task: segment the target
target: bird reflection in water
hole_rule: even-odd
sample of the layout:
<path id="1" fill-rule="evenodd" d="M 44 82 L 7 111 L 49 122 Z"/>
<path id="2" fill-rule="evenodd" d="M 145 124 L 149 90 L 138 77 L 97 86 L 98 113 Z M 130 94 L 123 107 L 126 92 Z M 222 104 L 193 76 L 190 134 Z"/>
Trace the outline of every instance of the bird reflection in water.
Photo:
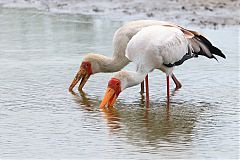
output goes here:
<path id="1" fill-rule="evenodd" d="M 180 143 L 182 142 L 187 143 L 191 141 L 192 130 L 193 130 L 198 115 L 198 111 L 191 111 L 192 108 L 188 108 L 189 106 L 174 106 L 172 106 L 176 108 L 170 110 L 164 107 L 159 107 L 159 104 L 152 104 L 150 109 L 145 109 L 144 113 L 143 110 L 131 110 L 133 109 L 128 110 L 123 113 L 118 113 L 122 116 L 121 120 L 121 124 L 125 127 L 124 131 L 128 140 L 132 143 L 142 145 L 138 142 L 144 142 L 145 144 L 149 144 L 160 145 L 161 142 L 176 143 Z"/>
<path id="2" fill-rule="evenodd" d="M 205 110 L 202 108 L 206 106 L 200 106 L 183 102 L 175 102 L 171 103 L 171 107 L 167 106 L 165 102 L 161 102 L 156 104 L 152 103 L 149 108 L 143 107 L 145 103 L 142 97 L 131 105 L 121 107 L 121 105 L 117 104 L 117 109 L 106 110 L 108 109 L 103 110 L 105 116 L 104 117 L 106 120 L 111 132 L 117 128 L 117 132 L 119 136 L 123 136 L 127 138 L 129 143 L 136 145 L 152 145 L 156 147 L 160 147 L 167 143 L 177 143 L 185 145 L 190 145 L 193 129 L 197 120 L 199 115 Z M 121 129 L 118 128 L 121 127 Z"/>
<path id="3" fill-rule="evenodd" d="M 120 120 L 121 122 L 120 116 L 118 112 L 118 110 L 113 107 L 112 107 L 108 109 L 105 109 L 105 108 L 101 110 L 104 114 L 104 119 L 106 119 L 108 127 L 109 127 L 111 133 L 116 132 L 121 128 L 121 124 Z"/>
<path id="4" fill-rule="evenodd" d="M 91 99 L 88 98 L 86 93 L 82 91 L 77 94 L 77 93 L 73 91 L 69 92 L 74 96 L 74 99 L 76 103 L 80 104 L 81 107 L 85 110 L 90 111 L 94 111 L 94 107 L 95 109 L 94 105 L 96 102 Z"/>
<path id="5" fill-rule="evenodd" d="M 130 143 L 137 145 L 149 144 L 152 145 L 161 145 L 161 142 L 174 143 L 189 144 L 191 141 L 191 137 L 195 123 L 199 115 L 205 110 L 202 108 L 207 106 L 203 104 L 198 105 L 194 104 L 190 104 L 187 102 L 171 102 L 171 107 L 163 101 L 158 103 L 154 103 L 152 102 L 149 108 L 146 108 L 145 105 L 144 95 L 142 94 L 139 99 L 138 99 L 131 104 L 125 105 L 121 104 L 121 102 L 116 103 L 115 107 L 107 108 L 100 110 L 103 115 L 103 119 L 105 120 L 110 133 L 114 133 L 120 136 L 126 137 Z M 78 94 L 71 92 L 75 97 L 75 101 L 83 108 L 88 111 L 99 112 L 98 104 L 101 102 L 98 100 L 88 98 L 86 94 L 82 92 Z"/>
<path id="6" fill-rule="evenodd" d="M 93 99 L 88 98 L 86 93 L 82 91 L 77 94 L 77 93 L 73 91 L 69 92 L 74 96 L 74 99 L 77 104 L 80 104 L 81 108 L 82 108 L 87 111 L 94 111 L 99 110 L 98 105 L 100 102 L 100 101 Z M 101 111 L 103 114 L 104 119 L 106 119 L 108 127 L 109 127 L 110 131 L 110 132 L 114 132 L 121 128 L 120 123 L 120 117 L 117 110 L 113 107 L 106 109 L 102 109 Z"/>

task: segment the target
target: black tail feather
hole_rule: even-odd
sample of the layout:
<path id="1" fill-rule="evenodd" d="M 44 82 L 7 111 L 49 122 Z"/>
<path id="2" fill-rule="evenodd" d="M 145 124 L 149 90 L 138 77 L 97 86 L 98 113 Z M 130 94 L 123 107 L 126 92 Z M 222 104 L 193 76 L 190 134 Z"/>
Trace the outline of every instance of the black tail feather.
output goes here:
<path id="1" fill-rule="evenodd" d="M 219 56 L 225 59 L 226 59 L 226 57 L 222 52 L 221 50 L 214 46 L 213 45 L 210 49 L 210 51 L 211 53 Z"/>
<path id="2" fill-rule="evenodd" d="M 217 60 L 215 56 L 213 55 L 216 55 L 226 59 L 226 57 L 222 52 L 221 50 L 211 44 L 211 42 L 207 40 L 204 36 L 200 35 L 197 35 L 197 36 L 208 48 L 212 55 L 213 56 L 209 58 L 213 58 Z"/>

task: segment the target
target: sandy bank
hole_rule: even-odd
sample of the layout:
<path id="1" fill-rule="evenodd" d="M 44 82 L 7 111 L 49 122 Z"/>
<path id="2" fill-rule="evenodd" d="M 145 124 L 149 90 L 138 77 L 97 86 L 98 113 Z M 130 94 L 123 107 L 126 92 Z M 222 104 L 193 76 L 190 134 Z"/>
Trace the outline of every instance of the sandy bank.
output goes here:
<path id="1" fill-rule="evenodd" d="M 170 21 L 175 22 L 179 24 L 192 25 L 197 25 L 203 27 L 207 26 L 210 27 L 216 27 L 229 25 L 232 26 L 240 26 L 240 14 L 239 10 L 240 6 L 240 1 L 234 0 L 204 0 L 199 1 L 189 0 L 172 0 L 168 1 L 162 0 L 117 0 L 104 0 L 100 1 L 94 0 L 0 0 L 0 6 L 6 8 L 36 8 L 36 9 L 48 12 L 79 14 L 98 16 L 105 18 L 109 18 L 113 20 L 117 20 L 126 21 L 140 19 L 154 19 Z"/>

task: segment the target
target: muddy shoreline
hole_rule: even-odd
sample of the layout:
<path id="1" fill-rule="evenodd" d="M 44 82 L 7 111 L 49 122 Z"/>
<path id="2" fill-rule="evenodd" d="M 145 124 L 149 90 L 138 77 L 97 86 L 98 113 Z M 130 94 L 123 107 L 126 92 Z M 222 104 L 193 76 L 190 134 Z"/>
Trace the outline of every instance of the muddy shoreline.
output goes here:
<path id="1" fill-rule="evenodd" d="M 130 1 L 128 0 L 124 0 L 120 1 L 116 0 L 105 0 L 101 1 L 89 0 L 50 0 L 0 0 L 0 7 L 7 8 L 34 8 L 38 10 L 43 11 L 57 13 L 79 14 L 97 16 L 97 17 L 108 18 L 112 20 L 123 21 L 127 21 L 141 19 L 156 19 L 160 20 L 171 21 L 179 24 L 204 27 L 215 28 L 223 26 L 240 26 L 240 14 L 239 16 L 240 1 L 234 0 L 207 0 L 203 1 L 181 0 L 172 0 L 168 1 L 160 0 L 140 0 L 142 1 L 134 0 Z"/>

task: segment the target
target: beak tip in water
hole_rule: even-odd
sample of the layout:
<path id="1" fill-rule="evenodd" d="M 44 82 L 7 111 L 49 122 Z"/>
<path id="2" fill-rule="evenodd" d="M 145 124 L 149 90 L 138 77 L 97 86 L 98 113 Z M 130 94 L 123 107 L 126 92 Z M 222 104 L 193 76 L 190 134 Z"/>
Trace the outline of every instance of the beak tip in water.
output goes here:
<path id="1" fill-rule="evenodd" d="M 106 104 L 102 104 L 104 103 L 102 101 L 101 104 L 99 106 L 100 109 L 104 109 Z"/>
<path id="2" fill-rule="evenodd" d="M 117 96 L 114 89 L 108 87 L 105 94 L 99 107 L 101 109 L 105 108 L 106 104 L 108 107 L 108 108 L 113 106 L 115 104 L 117 97 Z"/>
<path id="3" fill-rule="evenodd" d="M 72 89 L 72 88 L 69 87 L 68 90 L 70 92 L 74 91 Z"/>

